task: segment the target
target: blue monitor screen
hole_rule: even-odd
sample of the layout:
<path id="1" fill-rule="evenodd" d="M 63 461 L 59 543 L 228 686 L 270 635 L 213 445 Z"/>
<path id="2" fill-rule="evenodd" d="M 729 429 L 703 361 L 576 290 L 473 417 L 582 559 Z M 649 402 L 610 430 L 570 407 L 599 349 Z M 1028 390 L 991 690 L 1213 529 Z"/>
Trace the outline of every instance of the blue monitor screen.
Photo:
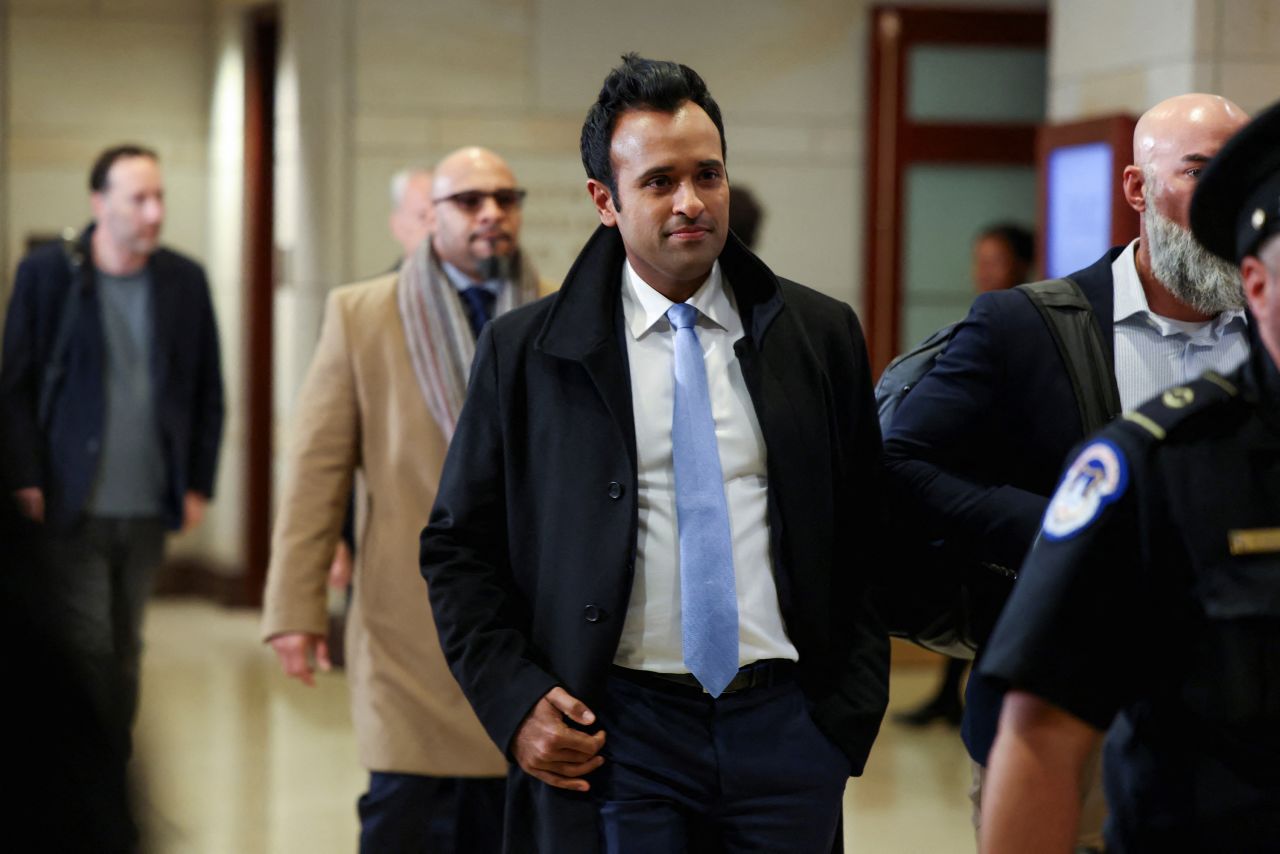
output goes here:
<path id="1" fill-rule="evenodd" d="M 1113 193 L 1112 149 L 1106 142 L 1061 147 L 1050 152 L 1048 160 L 1045 276 L 1053 278 L 1067 275 L 1096 261 L 1111 246 L 1111 213 Z"/>

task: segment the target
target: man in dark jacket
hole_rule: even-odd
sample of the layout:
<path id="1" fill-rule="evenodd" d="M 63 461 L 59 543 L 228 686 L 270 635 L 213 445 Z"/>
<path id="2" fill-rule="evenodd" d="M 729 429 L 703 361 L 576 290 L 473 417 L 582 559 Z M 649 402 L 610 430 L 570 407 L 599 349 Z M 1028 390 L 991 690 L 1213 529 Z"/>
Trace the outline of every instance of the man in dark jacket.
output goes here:
<path id="1" fill-rule="evenodd" d="M 21 262 L 6 320 L 0 390 L 13 495 L 25 517 L 42 524 L 42 554 L 50 600 L 48 618 L 84 669 L 82 675 L 111 730 L 126 737 L 136 709 L 143 606 L 162 556 L 165 531 L 197 525 L 212 494 L 223 418 L 223 397 L 217 333 L 207 282 L 197 263 L 158 246 L 164 215 L 163 183 L 155 152 L 128 144 L 101 153 L 89 175 L 94 222 L 74 244 L 41 246 Z"/>
<path id="2" fill-rule="evenodd" d="M 955 555 L 1016 572 L 1032 543 L 1068 452 L 1084 436 L 1071 381 L 1049 330 L 1025 294 L 1015 290 L 981 295 L 934 367 L 904 399 L 885 443 L 886 464 L 893 487 L 910 500 L 901 514 L 926 536 L 944 541 Z M 1241 362 L 1249 350 L 1238 273 L 1199 245 L 1190 235 L 1187 211 L 1200 169 L 1248 118 L 1239 107 L 1221 97 L 1196 94 L 1166 99 L 1143 115 L 1135 127 L 1133 164 L 1125 168 L 1123 189 L 1130 206 L 1141 214 L 1140 238 L 1128 246 L 1114 248 L 1092 266 L 1071 275 L 1091 305 L 1114 371 L 1099 381 L 1112 382 L 1122 408 L 1131 409 L 1170 385 L 1189 381 L 1208 368 L 1229 372 Z M 981 794 L 981 774 L 996 728 L 1001 696 L 977 680 L 969 681 L 961 733 L 975 765 L 975 807 Z M 1100 786 L 1095 785 L 1081 828 L 1082 847 L 1100 847 L 1103 809 Z"/>
<path id="3" fill-rule="evenodd" d="M 775 275 L 728 232 L 728 187 L 720 110 L 697 74 L 685 66 L 630 56 L 608 78 L 583 127 L 582 152 L 601 226 L 586 245 L 558 294 L 494 320 L 480 337 L 469 395 L 447 458 L 436 504 L 422 539 L 422 565 L 445 656 L 488 733 L 514 762 L 508 789 L 506 850 L 568 851 L 767 850 L 828 853 L 838 841 L 841 796 L 849 776 L 861 773 L 887 701 L 887 638 L 864 604 L 868 578 L 878 566 L 876 513 L 880 441 L 865 346 L 851 308 Z"/>
<path id="4" fill-rule="evenodd" d="M 1253 350 L 1244 367 L 1225 377 L 1214 373 L 1166 391 L 1091 437 L 1067 469 L 1045 515 L 1043 527 L 976 677 L 1009 687 L 992 756 L 982 835 L 985 854 L 1070 851 L 1081 765 L 1106 734 L 1106 784 L 1112 812 L 1105 837 L 1109 854 L 1140 852 L 1274 852 L 1280 839 L 1280 531 L 1280 217 L 1280 109 L 1277 103 L 1227 143 L 1204 172 L 1189 213 L 1195 236 L 1217 255 L 1239 264 L 1252 321 Z"/>

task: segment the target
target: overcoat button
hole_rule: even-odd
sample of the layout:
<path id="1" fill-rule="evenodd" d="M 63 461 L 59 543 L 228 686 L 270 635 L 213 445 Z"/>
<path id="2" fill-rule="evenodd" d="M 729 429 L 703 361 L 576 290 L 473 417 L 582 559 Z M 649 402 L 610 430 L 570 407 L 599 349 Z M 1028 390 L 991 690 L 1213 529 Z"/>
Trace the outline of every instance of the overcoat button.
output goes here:
<path id="1" fill-rule="evenodd" d="M 587 605 L 584 609 L 584 616 L 587 621 L 593 623 L 598 622 L 601 618 L 601 613 L 599 608 L 594 605 Z"/>
<path id="2" fill-rule="evenodd" d="M 619 499 L 623 494 L 624 490 L 623 485 L 615 481 L 610 483 L 608 489 L 608 494 L 611 499 Z"/>

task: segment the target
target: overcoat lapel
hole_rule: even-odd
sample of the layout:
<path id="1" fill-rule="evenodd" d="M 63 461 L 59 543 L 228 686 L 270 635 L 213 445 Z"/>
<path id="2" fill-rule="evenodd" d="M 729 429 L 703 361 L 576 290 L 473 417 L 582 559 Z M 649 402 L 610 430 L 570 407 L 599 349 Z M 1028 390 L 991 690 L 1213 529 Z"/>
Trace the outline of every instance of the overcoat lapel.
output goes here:
<path id="1" fill-rule="evenodd" d="M 827 420 L 819 414 L 830 412 L 825 373 L 794 313 L 786 307 L 777 277 L 732 235 L 720 257 L 722 269 L 735 295 L 746 333 L 735 348 L 765 443 L 768 460 L 770 537 L 775 577 L 784 612 L 789 621 L 798 620 L 800 600 L 808 599 L 799 588 L 825 589 L 827 580 L 815 565 L 804 567 L 803 586 L 787 556 L 794 551 L 786 545 L 792 533 L 785 528 L 785 520 L 811 520 L 824 509 L 820 502 L 832 496 L 833 461 Z"/>
<path id="2" fill-rule="evenodd" d="M 616 229 L 599 226 L 571 269 L 535 342 L 535 348 L 555 357 L 580 363 L 587 373 L 610 414 L 634 471 L 637 458 L 629 372 L 617 330 L 620 312 L 619 294 L 621 283 L 620 274 L 625 253 Z"/>
<path id="3" fill-rule="evenodd" d="M 807 435 L 803 425 L 813 423 L 812 413 L 827 411 L 820 382 L 814 382 L 824 374 L 792 312 L 786 310 L 777 279 L 762 262 L 731 236 L 721 256 L 721 266 L 736 298 L 746 334 L 735 346 L 771 460 L 778 453 L 791 460 L 805 449 L 815 452 L 825 448 L 825 436 Z M 795 479 L 803 483 L 803 475 Z"/>

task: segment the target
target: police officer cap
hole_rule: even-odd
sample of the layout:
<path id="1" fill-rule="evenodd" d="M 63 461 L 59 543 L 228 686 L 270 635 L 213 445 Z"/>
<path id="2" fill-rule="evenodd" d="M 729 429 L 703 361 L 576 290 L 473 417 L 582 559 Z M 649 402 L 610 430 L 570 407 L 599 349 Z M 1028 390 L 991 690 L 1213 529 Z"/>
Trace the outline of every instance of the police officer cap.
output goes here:
<path id="1" fill-rule="evenodd" d="M 1208 249 L 1222 258 L 1236 263 L 1255 251 L 1264 238 L 1280 232 L 1280 101 L 1256 117 L 1228 141 L 1211 161 L 1200 177 L 1191 203 L 1190 220 L 1193 235 Z"/>

